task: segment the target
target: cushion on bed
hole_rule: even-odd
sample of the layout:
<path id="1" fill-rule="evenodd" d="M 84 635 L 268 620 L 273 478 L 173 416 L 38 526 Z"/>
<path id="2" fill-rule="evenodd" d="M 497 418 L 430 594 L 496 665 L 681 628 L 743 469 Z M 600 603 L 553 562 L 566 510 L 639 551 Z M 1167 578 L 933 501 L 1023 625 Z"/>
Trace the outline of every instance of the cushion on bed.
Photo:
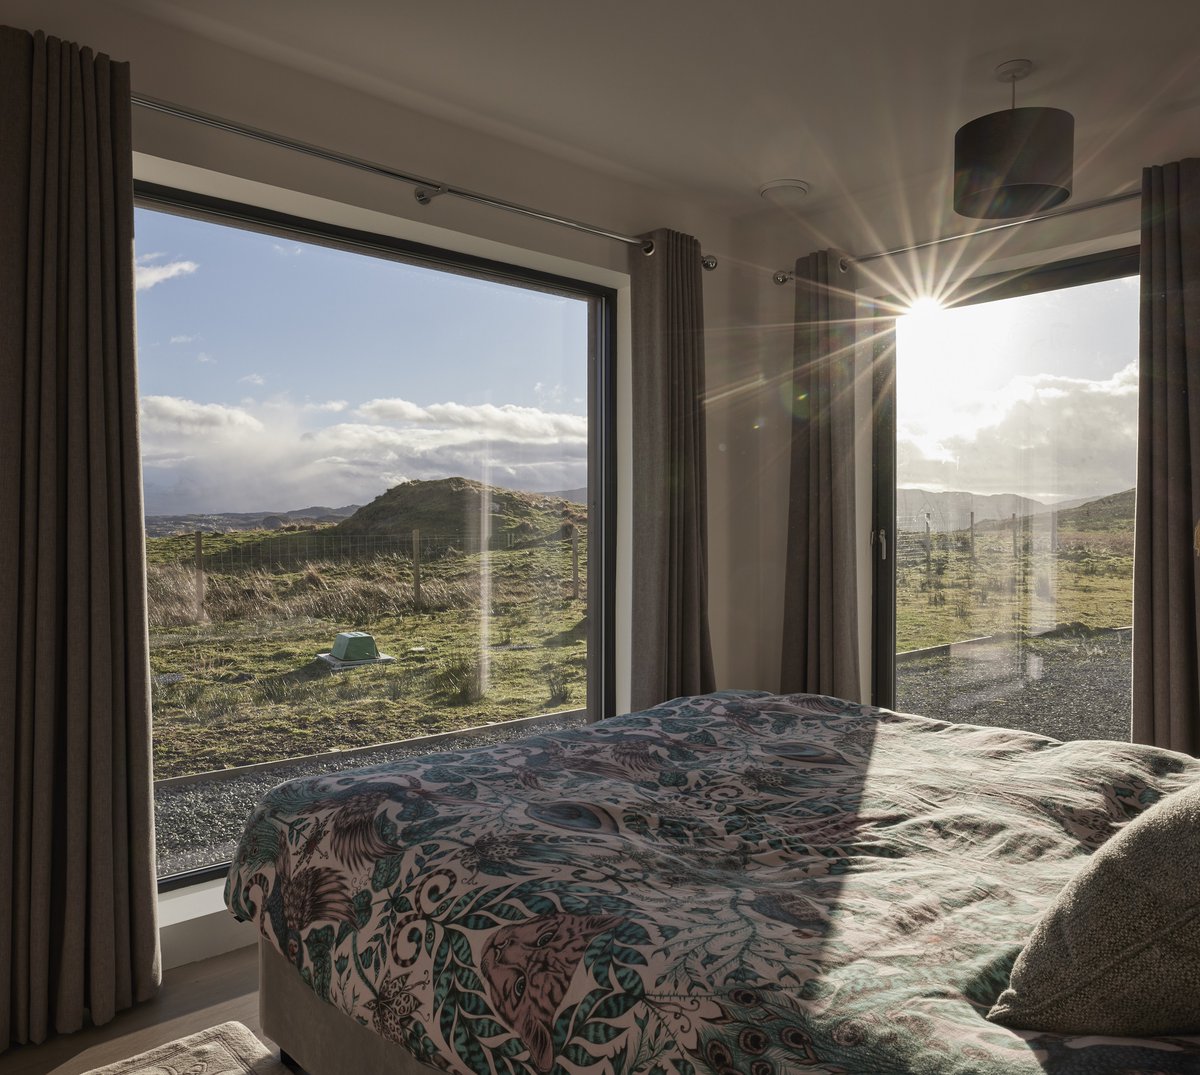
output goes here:
<path id="1" fill-rule="evenodd" d="M 1200 788 L 1199 784 L 1166 797 L 1130 823 L 1097 851 L 1045 912 L 1016 961 L 1009 985 L 988 1014 L 988 1019 L 1012 1028 L 1060 1033 L 1135 1036 L 1200 1033 Z"/>

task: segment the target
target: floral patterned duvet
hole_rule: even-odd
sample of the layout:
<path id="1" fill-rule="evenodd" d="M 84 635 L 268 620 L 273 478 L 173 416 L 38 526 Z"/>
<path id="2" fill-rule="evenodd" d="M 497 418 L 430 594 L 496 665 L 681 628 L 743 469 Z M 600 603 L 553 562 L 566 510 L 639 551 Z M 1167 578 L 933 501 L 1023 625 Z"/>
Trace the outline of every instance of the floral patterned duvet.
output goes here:
<path id="1" fill-rule="evenodd" d="M 1030 1073 L 1200 1073 L 1200 1039 L 1123 1040 L 1012 1032 L 983 1019 L 1039 914 L 1094 849 L 1161 796 L 1200 779 L 1200 761 L 1158 749 L 1108 742 L 1062 743 L 1031 734 L 939 722 L 815 696 L 726 692 L 690 698 L 579 730 L 283 784 L 249 818 L 225 892 L 233 914 L 254 922 L 320 997 L 432 1065 L 457 1073 L 536 1073 L 542 1075 L 770 1075 L 783 1072 L 991 1075 Z"/>

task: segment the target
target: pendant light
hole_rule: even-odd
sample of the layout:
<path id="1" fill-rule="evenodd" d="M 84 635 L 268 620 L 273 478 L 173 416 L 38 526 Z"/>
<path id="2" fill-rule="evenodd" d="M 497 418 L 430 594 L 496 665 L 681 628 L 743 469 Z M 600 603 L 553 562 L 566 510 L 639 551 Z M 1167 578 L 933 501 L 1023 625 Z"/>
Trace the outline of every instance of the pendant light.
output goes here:
<path id="1" fill-rule="evenodd" d="M 1015 107 L 1015 84 L 1034 70 L 1030 60 L 1019 59 L 1005 62 L 996 68 L 996 79 L 1012 85 L 1011 109 L 984 115 L 960 127 L 955 136 L 955 166 L 954 209 L 960 215 L 974 218 L 1001 219 L 1025 216 L 1058 206 L 1070 197 L 1072 190 L 1074 116 L 1064 110 L 1045 107 Z"/>

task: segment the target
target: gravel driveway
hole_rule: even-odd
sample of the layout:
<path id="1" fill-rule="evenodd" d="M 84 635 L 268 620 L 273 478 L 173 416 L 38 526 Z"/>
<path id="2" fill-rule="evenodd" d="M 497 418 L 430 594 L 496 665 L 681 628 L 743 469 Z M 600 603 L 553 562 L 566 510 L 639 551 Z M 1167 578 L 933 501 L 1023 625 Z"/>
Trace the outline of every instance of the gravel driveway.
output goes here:
<path id="1" fill-rule="evenodd" d="M 1098 739 L 1130 740 L 1131 649 L 1127 634 L 1104 630 L 1072 637 L 1046 637 L 959 645 L 949 654 L 914 657 L 897 661 L 895 709 L 949 721 L 1023 729 L 1061 740 Z"/>

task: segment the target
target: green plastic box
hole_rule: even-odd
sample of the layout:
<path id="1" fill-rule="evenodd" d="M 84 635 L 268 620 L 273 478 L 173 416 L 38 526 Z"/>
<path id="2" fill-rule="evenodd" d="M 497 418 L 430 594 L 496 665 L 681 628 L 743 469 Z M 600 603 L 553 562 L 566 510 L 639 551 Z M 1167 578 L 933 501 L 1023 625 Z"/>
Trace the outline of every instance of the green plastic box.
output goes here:
<path id="1" fill-rule="evenodd" d="M 369 660 L 378 658 L 379 654 L 375 641 L 370 633 L 354 631 L 339 633 L 331 650 L 331 655 L 339 660 L 348 661 Z"/>

